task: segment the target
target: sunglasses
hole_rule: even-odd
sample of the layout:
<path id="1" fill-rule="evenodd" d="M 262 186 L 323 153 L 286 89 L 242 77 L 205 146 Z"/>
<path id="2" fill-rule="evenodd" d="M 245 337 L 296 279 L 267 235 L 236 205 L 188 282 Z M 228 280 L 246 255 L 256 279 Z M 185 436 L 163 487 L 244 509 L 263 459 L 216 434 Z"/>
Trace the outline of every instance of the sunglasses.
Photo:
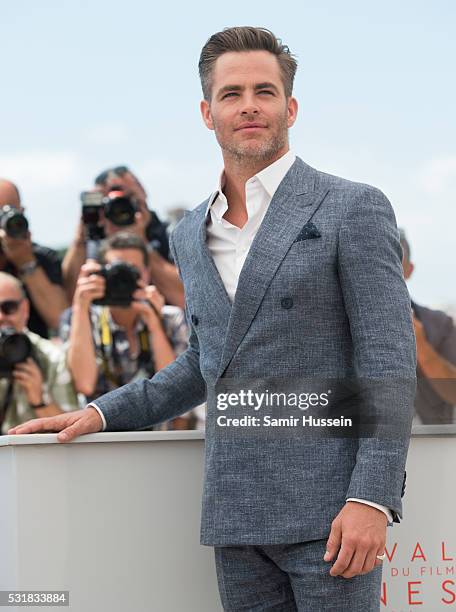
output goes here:
<path id="1" fill-rule="evenodd" d="M 0 302 L 0 311 L 5 315 L 10 315 L 16 313 L 22 300 L 23 299 L 19 300 L 6 300 L 2 302 Z"/>
<path id="2" fill-rule="evenodd" d="M 99 174 L 95 179 L 95 184 L 98 185 L 104 186 L 110 174 L 115 174 L 121 177 L 124 174 L 130 172 L 129 168 L 126 166 L 119 166 L 112 168 L 108 169 Z"/>

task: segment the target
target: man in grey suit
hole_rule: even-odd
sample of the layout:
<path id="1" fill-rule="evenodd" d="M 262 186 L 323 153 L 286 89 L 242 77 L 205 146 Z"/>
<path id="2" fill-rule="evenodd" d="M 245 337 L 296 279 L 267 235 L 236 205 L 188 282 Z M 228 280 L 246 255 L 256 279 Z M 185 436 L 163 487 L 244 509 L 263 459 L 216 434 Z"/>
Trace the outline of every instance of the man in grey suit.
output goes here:
<path id="1" fill-rule="evenodd" d="M 96 404 L 69 415 L 30 422 L 8 433 L 56 430 L 62 443 L 89 431 L 141 429 L 182 414 L 208 398 L 205 475 L 201 527 L 201 544 L 214 546 L 220 594 L 225 611 L 378 611 L 387 522 L 399 521 L 414 393 L 396 391 L 389 402 L 404 424 L 398 436 L 303 436 L 243 433 L 231 435 L 218 426 L 217 387 L 221 383 L 251 380 L 349 379 L 354 376 L 383 381 L 397 376 L 414 384 L 416 361 L 409 295 L 402 276 L 400 243 L 393 210 L 385 196 L 376 188 L 335 177 L 311 168 L 289 150 L 288 133 L 297 116 L 297 103 L 291 92 L 297 63 L 287 48 L 268 30 L 240 26 L 213 34 L 202 50 L 199 65 L 204 97 L 200 105 L 204 122 L 215 134 L 223 154 L 224 170 L 213 195 L 184 217 L 172 234 L 171 247 L 185 287 L 187 316 L 191 326 L 190 347 L 176 361 L 149 380 L 136 382 L 96 399 Z"/>

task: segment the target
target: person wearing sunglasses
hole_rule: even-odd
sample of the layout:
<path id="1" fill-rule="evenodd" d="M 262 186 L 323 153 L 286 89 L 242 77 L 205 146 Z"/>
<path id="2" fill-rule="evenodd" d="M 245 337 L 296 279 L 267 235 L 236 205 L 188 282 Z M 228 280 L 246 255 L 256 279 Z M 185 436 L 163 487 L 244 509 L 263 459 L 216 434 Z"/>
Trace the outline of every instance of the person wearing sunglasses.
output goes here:
<path id="1" fill-rule="evenodd" d="M 184 283 L 190 331 L 189 348 L 150 379 L 132 382 L 101 397 L 78 413 L 42 419 L 12 429 L 11 435 L 51 430 L 59 433 L 56 440 L 63 443 L 88 432 L 142 429 L 184 413 L 207 399 L 204 484 L 201 511 L 200 544 L 213 547 L 222 607 L 226 610 L 348 611 L 379 612 L 387 524 L 400 522 L 416 377 L 416 351 L 409 296 L 401 269 L 401 251 L 394 211 L 386 196 L 377 188 L 330 175 L 309 166 L 289 148 L 289 130 L 297 119 L 298 103 L 292 92 L 297 63 L 289 48 L 269 30 L 242 25 L 214 33 L 204 45 L 198 62 L 203 93 L 200 108 L 204 124 L 216 134 L 223 162 L 216 189 L 178 224 L 169 242 Z M 312 420 L 326 408 L 320 403 L 295 430 L 289 421 L 271 431 L 270 409 L 278 408 L 280 416 L 288 417 L 296 405 L 285 399 L 303 391 L 333 389 L 337 390 L 329 413 L 335 415 L 363 406 L 352 430 L 330 430 L 341 419 Z M 230 416 L 240 417 L 220 421 L 219 402 L 224 391 L 233 391 Z M 245 394 L 253 389 L 280 404 L 260 406 L 258 398 L 246 407 Z M 363 383 L 358 391 L 339 394 L 346 382 Z"/>
<path id="2" fill-rule="evenodd" d="M 417 303 L 412 299 L 413 324 L 415 332 L 417 352 L 417 391 L 415 397 L 415 423 L 420 424 L 451 424 L 455 423 L 456 391 L 456 326 L 453 318 L 442 310 L 430 308 Z M 400 228 L 400 240 L 402 248 L 402 264 L 405 280 L 408 281 L 414 272 L 414 264 L 411 257 L 411 247 L 404 229 Z"/>
<path id="3" fill-rule="evenodd" d="M 17 237 L 9 235 L 5 228 L 0 228 L 0 269 L 17 277 L 23 282 L 26 293 L 30 301 L 30 313 L 29 326 L 30 330 L 45 338 L 49 337 L 49 330 L 58 328 L 60 314 L 69 306 L 65 291 L 62 285 L 61 263 L 56 251 L 33 242 L 30 231 L 26 230 L 26 235 Z M 15 209 L 19 212 L 24 213 L 18 188 L 11 182 L 0 178 L 0 211 Z"/>
<path id="4" fill-rule="evenodd" d="M 79 407 L 77 397 L 70 374 L 66 366 L 64 353 L 56 344 L 30 331 L 27 327 L 30 310 L 30 303 L 19 280 L 13 276 L 4 272 L 0 272 L 0 340 L 8 327 L 25 336 L 29 339 L 31 349 L 30 356 L 12 368 L 0 368 L 0 417 L 1 431 L 4 435 L 10 427 L 18 425 L 33 418 L 56 415 L 63 412 L 75 410 Z M 0 366 L 4 365 L 0 358 Z"/>
<path id="5" fill-rule="evenodd" d="M 101 172 L 95 179 L 95 188 L 107 196 L 113 187 L 120 188 L 124 194 L 134 200 L 138 208 L 135 217 L 135 222 L 131 226 L 119 227 L 107 219 L 102 220 L 105 233 L 107 238 L 118 232 L 127 230 L 138 235 L 148 245 L 150 253 L 149 261 L 150 280 L 164 296 L 167 303 L 184 308 L 184 302 L 183 287 L 176 268 L 170 255 L 167 229 L 165 224 L 161 222 L 156 213 L 148 208 L 146 191 L 135 175 L 131 172 L 127 166 L 117 166 Z M 65 284 L 69 298 L 73 298 L 80 269 L 86 258 L 85 229 L 81 220 L 78 227 L 74 241 L 67 251 L 62 266 Z"/>

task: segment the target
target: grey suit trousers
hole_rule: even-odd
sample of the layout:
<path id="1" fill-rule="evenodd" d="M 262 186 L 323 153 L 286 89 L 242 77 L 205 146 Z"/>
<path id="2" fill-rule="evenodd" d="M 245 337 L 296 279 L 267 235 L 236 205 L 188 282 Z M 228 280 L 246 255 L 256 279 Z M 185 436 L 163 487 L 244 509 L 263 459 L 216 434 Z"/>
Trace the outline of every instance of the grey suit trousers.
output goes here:
<path id="1" fill-rule="evenodd" d="M 250 545 L 234 546 L 215 546 L 215 558 L 219 590 L 223 608 L 227 612 L 378 612 L 380 608 L 380 598 L 382 566 L 377 566 L 372 572 L 349 579 L 330 576 L 329 571 L 333 562 L 328 563 L 323 560 L 327 539 L 322 539 L 295 544 L 254 546 Z"/>

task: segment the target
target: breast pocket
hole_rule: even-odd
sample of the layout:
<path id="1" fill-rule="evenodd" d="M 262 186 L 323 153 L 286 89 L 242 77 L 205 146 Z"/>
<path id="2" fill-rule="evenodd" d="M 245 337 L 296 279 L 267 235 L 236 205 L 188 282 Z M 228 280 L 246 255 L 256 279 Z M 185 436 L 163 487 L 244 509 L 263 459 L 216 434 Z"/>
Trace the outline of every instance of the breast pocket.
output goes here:
<path id="1" fill-rule="evenodd" d="M 300 240 L 293 242 L 285 258 L 287 260 L 295 261 L 296 263 L 303 262 L 313 258 L 322 258 L 331 254 L 331 245 L 321 237 L 317 238 L 311 238 Z"/>
<path id="2" fill-rule="evenodd" d="M 297 241 L 291 245 L 280 266 L 273 282 L 276 287 L 287 288 L 288 291 L 298 293 L 307 292 L 327 283 L 329 279 L 334 282 L 336 270 L 336 255 L 334 242 L 323 238 L 314 238 Z"/>

